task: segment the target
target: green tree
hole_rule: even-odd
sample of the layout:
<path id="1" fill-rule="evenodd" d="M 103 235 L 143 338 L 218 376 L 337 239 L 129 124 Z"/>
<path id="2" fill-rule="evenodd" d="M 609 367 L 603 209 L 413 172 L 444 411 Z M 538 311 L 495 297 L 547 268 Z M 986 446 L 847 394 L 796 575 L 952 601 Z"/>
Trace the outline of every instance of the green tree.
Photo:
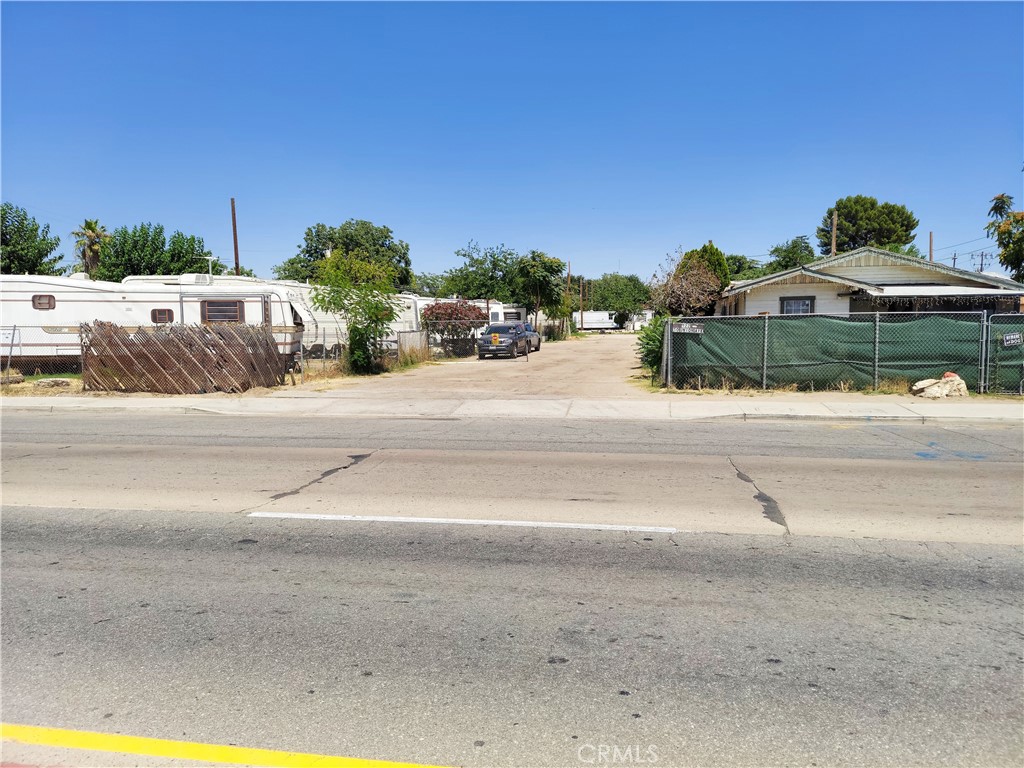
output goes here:
<path id="1" fill-rule="evenodd" d="M 802 266 L 814 261 L 816 256 L 807 236 L 798 236 L 786 242 L 776 245 L 769 252 L 771 258 L 765 268 L 765 274 L 771 274 Z"/>
<path id="2" fill-rule="evenodd" d="M 838 211 L 836 234 L 836 253 L 842 253 L 868 246 L 883 248 L 891 244 L 903 246 L 909 245 L 915 238 L 914 231 L 919 223 L 911 211 L 904 206 L 887 202 L 880 205 L 875 197 L 856 195 L 838 199 L 835 205 L 827 210 L 816 232 L 820 254 L 827 255 L 831 253 L 832 225 L 833 212 Z"/>
<path id="3" fill-rule="evenodd" d="M 525 306 L 528 312 L 533 312 L 535 324 L 539 310 L 557 308 L 561 302 L 564 291 L 563 278 L 566 267 L 565 262 L 536 250 L 532 250 L 515 261 L 510 271 L 514 281 L 513 290 L 513 300 Z"/>
<path id="4" fill-rule="evenodd" d="M 80 262 L 75 266 L 75 271 L 83 271 L 92 278 L 98 266 L 103 243 L 111 237 L 104 226 L 99 224 L 98 220 L 91 220 L 85 219 L 80 228 L 71 233 L 76 239 L 76 254 Z"/>
<path id="5" fill-rule="evenodd" d="M 456 256 L 463 258 L 465 263 L 444 273 L 443 295 L 457 295 L 464 298 L 494 300 L 510 304 L 514 299 L 516 278 L 514 270 L 518 257 L 516 252 L 501 245 L 483 248 L 473 240 L 466 247 L 455 251 Z"/>
<path id="6" fill-rule="evenodd" d="M 63 255 L 51 255 L 61 242 L 58 236 L 49 236 L 49 224 L 40 226 L 36 220 L 28 215 L 25 209 L 4 202 L 0 214 L 0 274 L 62 275 L 65 271 L 59 264 Z"/>
<path id="7" fill-rule="evenodd" d="M 423 296 L 434 297 L 444 296 L 443 290 L 445 279 L 443 275 L 434 273 L 414 273 L 414 286 L 413 290 L 418 294 Z"/>
<path id="8" fill-rule="evenodd" d="M 378 226 L 369 221 L 351 219 L 336 228 L 320 223 L 306 230 L 304 240 L 295 256 L 274 267 L 273 272 L 277 278 L 297 280 L 303 282 L 314 280 L 320 264 L 330 255 L 340 254 L 343 258 L 385 265 L 391 267 L 393 290 L 409 290 L 414 284 L 408 244 L 394 238 L 393 232 L 387 226 Z"/>
<path id="9" fill-rule="evenodd" d="M 394 270 L 390 265 L 352 258 L 339 249 L 321 262 L 313 276 L 317 285 L 312 294 L 313 305 L 319 309 L 340 315 L 346 321 L 348 334 L 346 357 L 350 370 L 356 373 L 377 373 L 385 370 L 383 342 L 391 335 L 391 325 L 397 317 L 399 304 L 392 294 L 395 278 Z"/>
<path id="10" fill-rule="evenodd" d="M 767 274 L 766 268 L 757 261 L 753 259 L 740 255 L 728 255 L 725 257 L 730 275 L 730 280 L 746 280 L 758 278 Z"/>
<path id="11" fill-rule="evenodd" d="M 650 300 L 650 289 L 637 275 L 623 275 L 611 272 L 592 282 L 591 288 L 595 307 L 615 312 L 614 322 L 622 328 L 628 320 L 645 308 Z"/>
<path id="12" fill-rule="evenodd" d="M 217 260 L 209 261 L 211 254 L 205 247 L 202 238 L 175 231 L 168 240 L 162 225 L 146 222 L 129 229 L 123 226 L 118 228 L 102 243 L 98 264 L 92 275 L 96 279 L 116 282 L 128 276 L 137 275 L 175 275 L 189 273 L 205 273 L 222 274 L 226 266 Z"/>
<path id="13" fill-rule="evenodd" d="M 718 289 L 722 290 L 728 286 L 730 281 L 730 274 L 728 265 L 725 258 L 725 254 L 710 241 L 699 248 L 683 253 L 681 247 L 676 250 L 680 256 L 677 271 L 686 270 L 693 262 L 699 262 L 705 265 L 710 272 L 716 276 L 720 285 Z"/>
<path id="14" fill-rule="evenodd" d="M 884 246 L 884 250 L 895 253 L 923 259 L 926 257 L 915 244 L 911 243 L 911 244 L 903 246 L 896 244 L 891 244 Z"/>
<path id="15" fill-rule="evenodd" d="M 994 239 L 1000 250 L 998 257 L 999 261 L 1010 273 L 1013 279 L 1019 282 L 1024 282 L 1024 211 L 1013 211 L 1013 198 L 1007 194 L 1000 194 L 992 199 L 989 216 L 992 220 L 985 227 L 988 235 Z"/>

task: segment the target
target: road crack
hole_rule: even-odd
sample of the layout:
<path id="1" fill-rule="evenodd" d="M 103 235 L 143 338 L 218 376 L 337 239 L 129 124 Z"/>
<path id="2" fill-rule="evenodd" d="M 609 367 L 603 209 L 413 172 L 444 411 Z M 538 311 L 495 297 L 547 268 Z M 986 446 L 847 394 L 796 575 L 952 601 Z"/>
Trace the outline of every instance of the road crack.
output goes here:
<path id="1" fill-rule="evenodd" d="M 308 482 L 301 485 L 294 489 L 272 495 L 267 501 L 255 506 L 241 510 L 241 514 L 246 514 L 259 509 L 274 501 L 296 495 L 312 485 L 319 483 L 341 471 L 353 468 L 373 455 L 377 452 L 376 450 L 369 453 L 352 455 L 348 456 L 350 462 L 344 465 L 324 470 L 319 476 Z"/>
<path id="2" fill-rule="evenodd" d="M 761 490 L 757 485 L 752 478 L 740 470 L 735 463 L 732 457 L 727 457 L 737 476 L 742 481 L 751 484 L 754 488 L 756 492 L 753 497 L 762 507 L 764 517 L 770 521 L 779 525 L 785 529 L 787 535 L 792 535 L 787 522 L 776 500 Z"/>

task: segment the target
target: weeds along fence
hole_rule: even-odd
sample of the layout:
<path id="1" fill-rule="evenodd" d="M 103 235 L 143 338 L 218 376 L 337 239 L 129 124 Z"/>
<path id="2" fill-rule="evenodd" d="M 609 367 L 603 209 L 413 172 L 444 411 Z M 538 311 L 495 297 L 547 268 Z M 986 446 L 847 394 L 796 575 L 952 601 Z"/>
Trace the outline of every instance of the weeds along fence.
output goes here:
<path id="1" fill-rule="evenodd" d="M 947 371 L 958 373 L 972 390 L 1020 393 L 1024 384 L 1024 348 L 1019 341 L 1024 329 L 1024 314 L 988 316 L 985 312 L 955 313 L 855 313 L 848 316 L 810 315 L 780 315 L 681 318 L 665 321 L 661 373 L 663 384 L 680 388 L 791 388 L 816 390 L 876 389 L 886 381 L 937 378 Z"/>
<path id="2" fill-rule="evenodd" d="M 81 361 L 83 389 L 89 391 L 148 392 L 175 394 L 197 394 L 213 392 L 239 393 L 254 387 L 270 387 L 284 383 L 284 370 L 273 335 L 268 327 L 239 324 L 219 324 L 188 326 L 172 325 L 130 329 L 103 322 L 81 325 Z"/>

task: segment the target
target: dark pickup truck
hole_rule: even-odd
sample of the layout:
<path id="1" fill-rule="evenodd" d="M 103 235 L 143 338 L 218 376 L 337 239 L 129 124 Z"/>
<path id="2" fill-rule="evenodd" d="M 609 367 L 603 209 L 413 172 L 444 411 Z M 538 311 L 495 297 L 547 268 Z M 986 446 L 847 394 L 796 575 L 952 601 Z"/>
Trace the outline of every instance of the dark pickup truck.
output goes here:
<path id="1" fill-rule="evenodd" d="M 532 325 L 528 323 L 524 323 L 523 326 L 525 330 L 528 341 L 531 351 L 539 351 L 541 343 L 541 335 L 535 331 Z"/>

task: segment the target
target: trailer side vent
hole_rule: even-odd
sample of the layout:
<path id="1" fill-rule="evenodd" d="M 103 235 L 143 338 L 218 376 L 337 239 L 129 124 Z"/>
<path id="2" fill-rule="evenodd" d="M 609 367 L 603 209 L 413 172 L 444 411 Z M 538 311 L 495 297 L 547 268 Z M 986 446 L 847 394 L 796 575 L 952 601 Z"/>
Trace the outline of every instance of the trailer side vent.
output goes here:
<path id="1" fill-rule="evenodd" d="M 32 298 L 32 305 L 34 309 L 41 310 L 51 310 L 55 309 L 55 297 L 52 295 L 34 295 Z"/>

